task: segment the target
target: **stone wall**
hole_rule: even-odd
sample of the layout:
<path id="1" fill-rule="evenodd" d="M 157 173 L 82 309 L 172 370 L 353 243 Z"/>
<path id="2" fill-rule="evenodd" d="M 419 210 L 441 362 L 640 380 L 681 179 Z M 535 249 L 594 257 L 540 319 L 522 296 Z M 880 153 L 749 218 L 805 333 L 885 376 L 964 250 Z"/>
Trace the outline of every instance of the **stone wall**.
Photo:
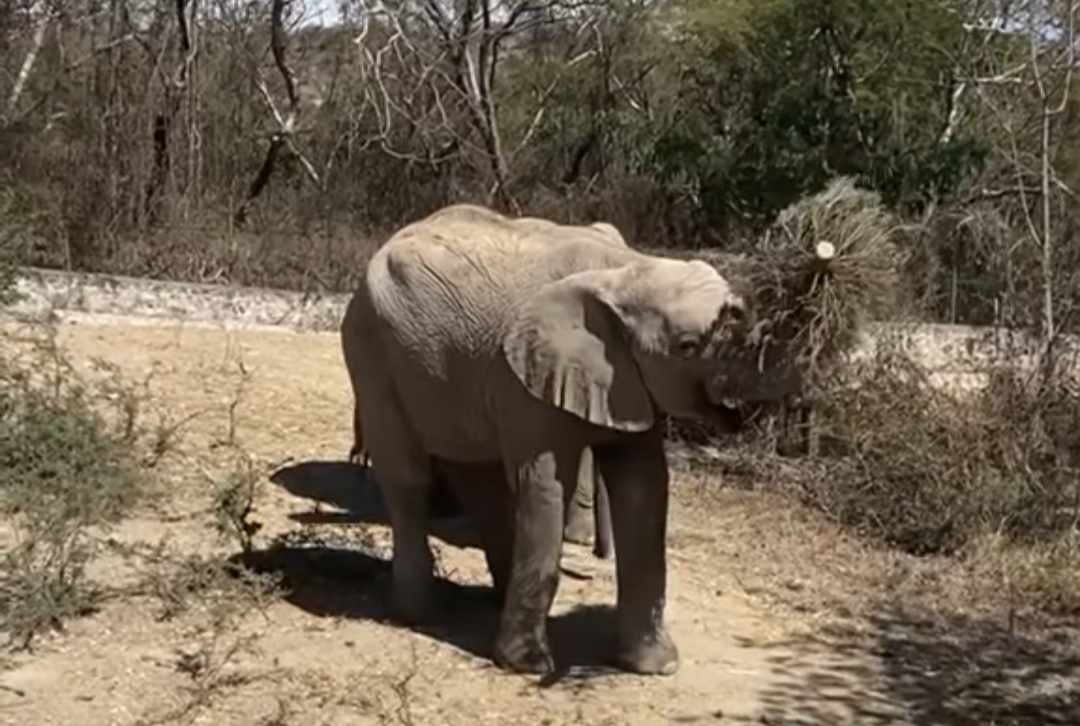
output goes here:
<path id="1" fill-rule="evenodd" d="M 52 314 L 60 319 L 102 324 L 117 323 L 139 325 L 174 322 L 183 324 L 286 332 L 310 331 L 336 335 L 349 296 L 340 294 L 320 295 L 270 289 L 160 281 L 118 276 L 23 268 L 16 286 L 23 299 L 8 309 L 7 313 L 38 318 Z M 985 383 L 987 370 L 993 365 L 1006 364 L 1029 369 L 1038 351 L 1037 343 L 1005 330 L 951 325 L 917 325 L 877 324 L 869 328 L 855 357 L 865 357 L 885 341 L 901 346 L 914 360 L 924 365 L 938 383 L 962 390 L 976 389 Z M 1065 340 L 1074 368 L 1080 375 L 1080 347 L 1076 339 Z"/>
<path id="2" fill-rule="evenodd" d="M 149 321 L 180 321 L 240 328 L 278 328 L 336 333 L 348 298 L 347 294 L 321 295 L 260 288 L 162 281 L 101 274 L 73 273 L 32 268 L 22 268 L 15 288 L 23 298 L 8 310 L 18 315 L 40 317 L 55 312 L 62 320 L 74 312 L 83 318 L 95 316 L 145 318 Z"/>

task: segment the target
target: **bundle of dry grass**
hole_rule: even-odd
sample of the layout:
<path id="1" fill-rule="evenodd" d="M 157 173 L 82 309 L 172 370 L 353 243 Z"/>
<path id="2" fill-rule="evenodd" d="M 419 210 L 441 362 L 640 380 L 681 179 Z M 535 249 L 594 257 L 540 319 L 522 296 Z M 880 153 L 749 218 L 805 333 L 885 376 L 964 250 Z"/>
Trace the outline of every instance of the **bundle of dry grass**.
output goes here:
<path id="1" fill-rule="evenodd" d="M 818 194 L 805 199 L 784 210 L 762 238 L 749 245 L 744 253 L 721 252 L 714 249 L 654 250 L 657 254 L 705 260 L 715 267 L 752 301 L 756 322 L 745 353 L 762 375 L 743 379 L 753 389 L 746 401 L 747 440 L 742 443 L 774 450 L 778 443 L 774 437 L 796 435 L 800 449 L 810 447 L 809 421 L 795 424 L 796 432 L 787 429 L 800 415 L 776 421 L 783 408 L 776 406 L 794 395 L 808 403 L 833 388 L 838 357 L 855 349 L 866 321 L 888 317 L 896 305 L 899 272 L 903 259 L 893 239 L 900 228 L 873 192 L 857 188 L 851 179 L 839 178 Z M 734 441 L 701 422 L 681 421 L 670 423 L 670 437 L 702 443 L 719 439 Z"/>
<path id="2" fill-rule="evenodd" d="M 882 317 L 895 307 L 898 272 L 902 258 L 893 238 L 899 227 L 875 193 L 857 187 L 849 177 L 837 178 L 823 191 L 786 208 L 749 253 L 737 255 L 697 250 L 693 255 L 708 260 L 723 273 L 745 285 L 754 302 L 758 321 L 750 341 L 759 357 L 759 366 L 794 363 L 810 385 L 818 382 L 839 354 L 850 350 L 856 345 L 861 327 L 869 320 Z"/>
<path id="3" fill-rule="evenodd" d="M 763 244 L 767 265 L 763 266 L 761 277 L 754 281 L 763 310 L 774 310 L 778 313 L 773 323 L 783 339 L 789 337 L 812 362 L 849 348 L 860 325 L 894 309 L 900 254 L 892 239 L 898 225 L 884 209 L 877 194 L 857 188 L 850 179 L 841 178 L 821 193 L 789 208 L 781 214 Z"/>

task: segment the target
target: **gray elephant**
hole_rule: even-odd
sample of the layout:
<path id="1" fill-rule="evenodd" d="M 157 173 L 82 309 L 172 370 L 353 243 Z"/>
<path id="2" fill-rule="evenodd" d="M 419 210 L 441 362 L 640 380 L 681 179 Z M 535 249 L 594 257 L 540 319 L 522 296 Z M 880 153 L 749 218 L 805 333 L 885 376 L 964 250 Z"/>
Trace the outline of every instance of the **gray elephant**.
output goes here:
<path id="1" fill-rule="evenodd" d="M 553 669 L 545 621 L 557 588 L 567 502 L 576 494 L 583 457 L 592 456 L 608 499 L 616 553 L 617 600 L 615 664 L 633 672 L 671 674 L 678 668 L 678 650 L 665 628 L 666 538 L 669 476 L 659 423 L 661 413 L 709 420 L 729 430 L 737 426 L 737 413 L 722 402 L 737 396 L 717 373 L 739 357 L 750 322 L 746 298 L 709 264 L 647 255 L 613 242 L 605 229 L 506 218 L 482 207 L 455 204 L 399 230 L 374 255 L 341 323 L 343 346 L 357 357 L 349 372 L 356 390 L 373 469 L 387 506 L 393 534 L 392 597 L 396 613 L 409 623 L 426 621 L 433 608 L 433 558 L 427 542 L 432 488 L 445 480 L 480 531 L 488 567 L 503 604 L 493 651 L 497 665 L 518 672 L 546 673 Z"/>
<path id="2" fill-rule="evenodd" d="M 564 539 L 575 544 L 593 544 L 593 554 L 602 559 L 610 558 L 614 543 L 609 505 L 601 474 L 595 465 L 591 450 L 586 448 L 582 456 L 577 485 L 573 496 L 565 503 Z M 354 440 L 348 456 L 350 461 L 366 466 L 370 459 L 364 440 L 361 412 L 358 368 L 361 364 L 361 351 L 365 341 L 343 335 L 343 349 L 345 364 L 353 384 L 354 402 L 353 422 Z M 560 238 L 562 226 L 540 218 L 523 217 L 514 220 L 514 227 L 541 234 L 552 234 L 554 238 Z M 505 224 L 506 218 L 486 208 L 469 205 L 459 205 L 455 213 L 461 217 L 471 216 L 479 223 Z M 594 239 L 623 248 L 629 247 L 616 227 L 606 222 L 595 222 L 589 226 L 600 234 Z M 438 496 L 432 496 L 432 502 L 446 502 L 453 508 L 455 504 L 439 486 Z M 434 515 L 453 516 L 457 510 L 433 512 Z"/>

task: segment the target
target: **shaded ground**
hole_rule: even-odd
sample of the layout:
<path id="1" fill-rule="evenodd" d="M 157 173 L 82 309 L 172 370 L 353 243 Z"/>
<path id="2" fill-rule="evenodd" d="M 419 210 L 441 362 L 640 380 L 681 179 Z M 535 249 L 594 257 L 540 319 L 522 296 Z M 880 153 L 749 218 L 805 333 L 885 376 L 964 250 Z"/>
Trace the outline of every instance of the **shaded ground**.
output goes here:
<path id="1" fill-rule="evenodd" d="M 264 482 L 254 517 L 261 523 L 250 563 L 285 576 L 285 595 L 221 624 L 228 597 L 195 593 L 188 608 L 163 615 L 161 592 L 113 596 L 98 613 L 71 623 L 66 632 L 42 639 L 33 652 L 11 655 L 0 674 L 0 724 L 196 724 L 644 724 L 697 723 L 836 724 L 1080 724 L 1080 669 L 1072 623 L 1041 624 L 1035 633 L 989 607 L 960 603 L 935 611 L 933 593 L 948 572 L 872 551 L 774 495 L 728 487 L 709 471 L 677 469 L 669 546 L 669 621 L 682 656 L 681 670 L 672 678 L 644 678 L 607 670 L 602 658 L 612 634 L 613 566 L 593 558 L 587 548 L 568 545 L 551 632 L 557 658 L 567 673 L 550 687 L 496 670 L 488 659 L 496 617 L 481 554 L 438 542 L 445 621 L 417 633 L 387 621 L 388 531 L 377 522 L 378 502 L 363 493 L 362 472 L 340 464 L 350 446 L 350 393 L 336 335 L 231 331 L 178 326 L 92 325 L 84 322 L 62 328 L 62 341 L 84 364 L 96 356 L 119 363 L 139 380 L 152 370 L 151 388 L 167 421 L 186 421 L 166 475 L 167 497 L 111 533 L 113 547 L 155 542 L 178 557 L 236 551 L 213 535 L 209 483 L 234 466 L 235 450 L 226 445 L 233 410 L 233 439 L 276 479 Z M 94 576 L 114 585 L 132 577 L 134 561 L 114 554 L 102 557 Z M 454 541 L 453 522 L 441 534 Z"/>

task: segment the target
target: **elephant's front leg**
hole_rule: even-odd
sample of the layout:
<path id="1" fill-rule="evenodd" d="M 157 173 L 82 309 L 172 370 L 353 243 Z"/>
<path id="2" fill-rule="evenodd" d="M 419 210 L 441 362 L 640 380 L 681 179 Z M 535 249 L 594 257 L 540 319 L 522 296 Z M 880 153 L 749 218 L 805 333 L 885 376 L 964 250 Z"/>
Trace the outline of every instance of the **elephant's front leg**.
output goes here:
<path id="1" fill-rule="evenodd" d="M 577 467 L 557 466 L 555 453 L 544 452 L 518 465 L 508 464 L 508 475 L 514 494 L 514 524 L 513 553 L 509 582 L 497 634 L 494 651 L 495 662 L 502 667 L 521 672 L 547 673 L 555 669 L 546 634 L 546 619 L 557 591 L 564 521 L 563 478 L 577 476 Z"/>
<path id="2" fill-rule="evenodd" d="M 667 630 L 664 621 L 666 586 L 666 529 L 669 488 L 669 475 L 659 430 L 654 430 L 596 450 L 595 455 L 609 495 L 616 551 L 618 648 L 615 661 L 621 667 L 634 672 L 649 674 L 673 674 L 678 668 L 678 651 Z"/>

